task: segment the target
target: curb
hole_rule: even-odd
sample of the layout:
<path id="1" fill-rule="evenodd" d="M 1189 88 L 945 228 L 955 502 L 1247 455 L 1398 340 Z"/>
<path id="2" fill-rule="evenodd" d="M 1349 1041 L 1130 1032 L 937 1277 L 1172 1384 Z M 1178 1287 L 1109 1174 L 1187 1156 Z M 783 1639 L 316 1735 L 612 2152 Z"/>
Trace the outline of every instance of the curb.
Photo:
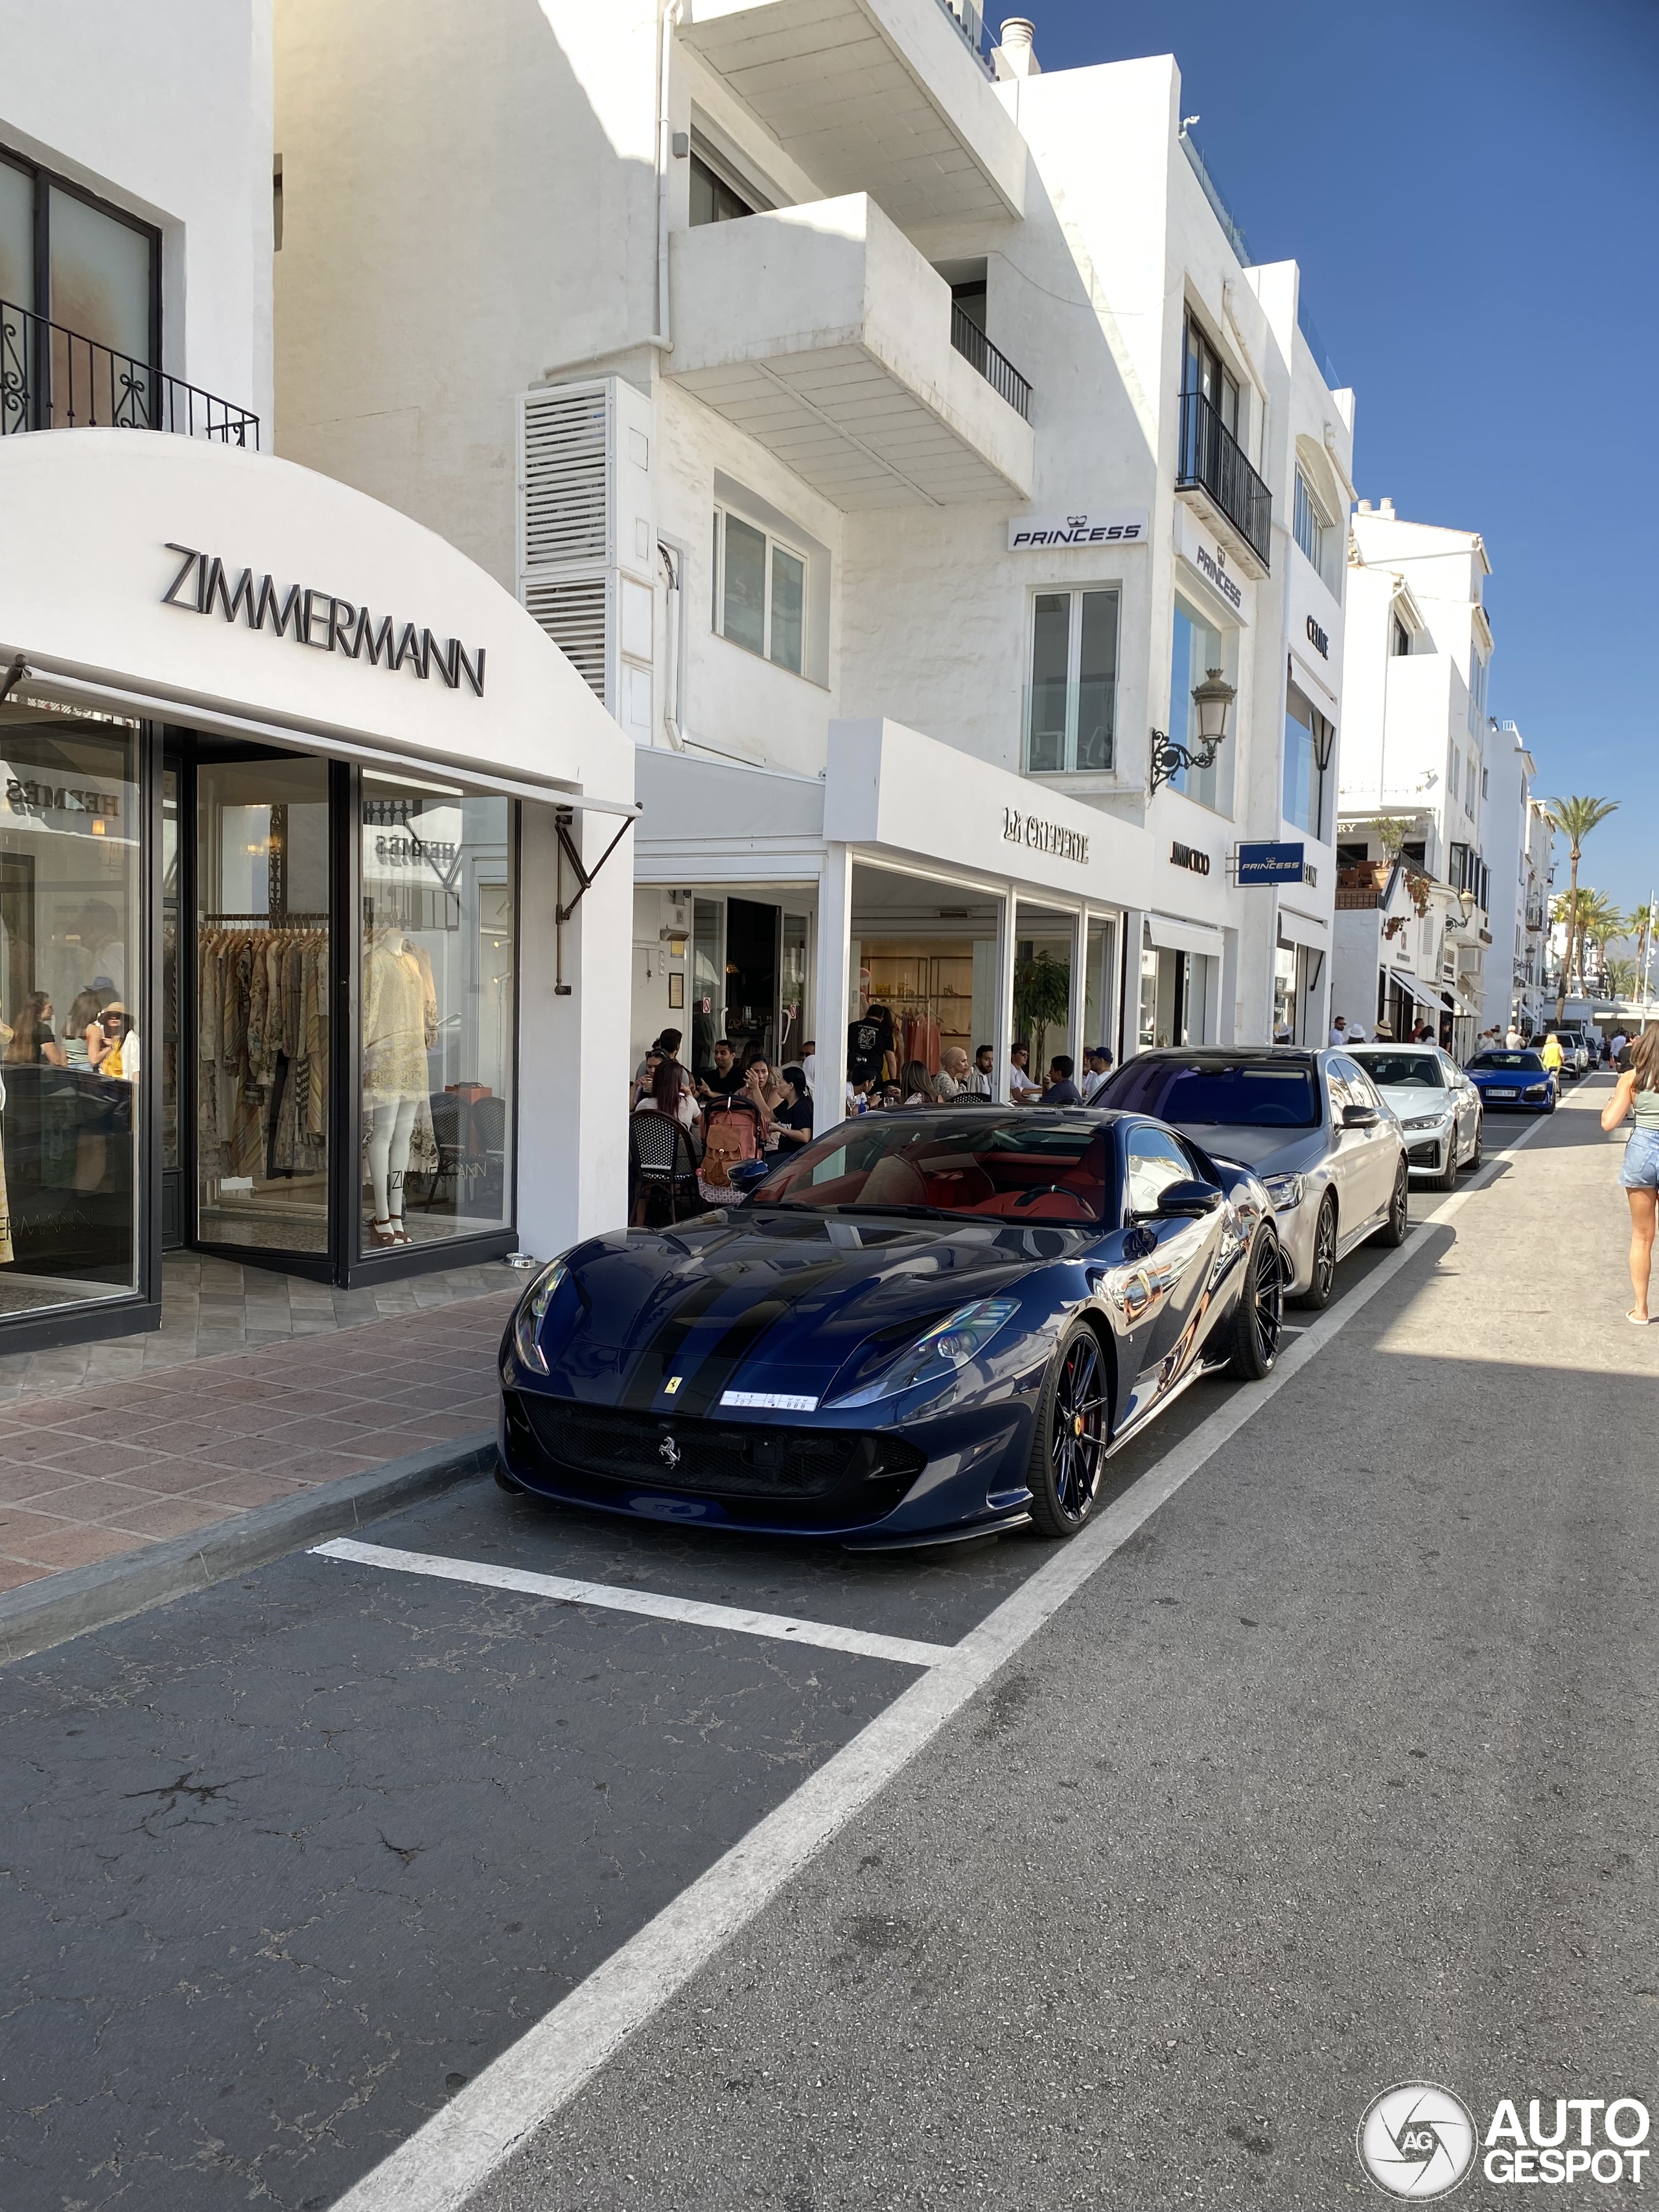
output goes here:
<path id="1" fill-rule="evenodd" d="M 106 1626 L 328 1538 L 353 1532 L 371 1521 L 487 1472 L 495 1463 L 497 1443 L 493 1431 L 440 1444 L 368 1471 L 251 1510 L 204 1531 L 155 1543 L 132 1553 L 58 1573 L 0 1595 L 0 1663 L 35 1655 L 90 1629 Z"/>

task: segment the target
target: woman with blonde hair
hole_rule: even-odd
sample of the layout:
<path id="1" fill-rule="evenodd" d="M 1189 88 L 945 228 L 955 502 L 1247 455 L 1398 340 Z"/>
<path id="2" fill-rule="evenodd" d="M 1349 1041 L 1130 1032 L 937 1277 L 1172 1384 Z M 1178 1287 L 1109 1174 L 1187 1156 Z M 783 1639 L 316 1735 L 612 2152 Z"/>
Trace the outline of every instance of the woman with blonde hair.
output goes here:
<path id="1" fill-rule="evenodd" d="M 1626 1317 L 1634 1326 L 1650 1322 L 1649 1292 L 1659 1197 L 1659 1025 L 1649 1026 L 1635 1045 L 1626 1049 L 1626 1065 L 1601 1117 L 1602 1127 L 1611 1133 L 1633 1112 L 1635 1125 L 1626 1146 L 1620 1181 L 1627 1195 L 1632 1221 L 1629 1262 L 1636 1303 Z"/>

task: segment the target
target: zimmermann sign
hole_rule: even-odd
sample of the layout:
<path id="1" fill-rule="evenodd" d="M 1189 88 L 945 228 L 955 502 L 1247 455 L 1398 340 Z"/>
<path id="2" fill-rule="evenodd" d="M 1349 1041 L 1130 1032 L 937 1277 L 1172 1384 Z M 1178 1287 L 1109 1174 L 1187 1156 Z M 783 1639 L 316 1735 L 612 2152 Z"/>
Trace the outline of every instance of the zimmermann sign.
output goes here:
<path id="1" fill-rule="evenodd" d="M 1053 821 L 1005 807 L 1003 836 L 1005 842 L 1015 843 L 1068 860 L 1086 866 L 1089 859 L 1089 836 Z"/>
<path id="2" fill-rule="evenodd" d="M 324 591 L 295 584 L 281 592 L 268 573 L 258 575 L 246 566 L 233 582 L 220 556 L 168 541 L 166 549 L 182 556 L 181 564 L 161 601 L 205 616 L 218 610 L 228 623 L 242 616 L 249 628 L 290 635 L 300 645 L 380 665 L 393 672 L 407 667 L 423 681 L 435 672 L 448 688 L 459 689 L 463 677 L 476 696 L 484 695 L 485 649 L 480 645 L 471 655 L 457 638 L 441 642 L 429 629 L 372 614 L 368 609 Z"/>

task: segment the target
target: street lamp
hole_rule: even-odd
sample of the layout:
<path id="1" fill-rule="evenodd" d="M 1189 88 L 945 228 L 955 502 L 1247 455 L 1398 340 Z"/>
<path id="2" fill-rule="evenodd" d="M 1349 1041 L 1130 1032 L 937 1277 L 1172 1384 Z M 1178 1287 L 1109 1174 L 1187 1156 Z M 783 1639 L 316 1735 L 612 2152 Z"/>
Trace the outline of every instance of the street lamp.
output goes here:
<path id="1" fill-rule="evenodd" d="M 1152 793 L 1183 769 L 1207 770 L 1214 763 L 1219 746 L 1225 740 L 1227 714 L 1237 692 L 1224 679 L 1218 666 L 1207 669 L 1206 680 L 1194 687 L 1191 694 L 1197 715 L 1197 744 L 1192 749 L 1155 728 L 1152 733 L 1150 787 Z"/>
<path id="2" fill-rule="evenodd" d="M 1462 925 L 1467 929 L 1477 903 L 1477 894 L 1472 888 L 1466 886 L 1457 892 L 1456 896 L 1461 912 Z"/>

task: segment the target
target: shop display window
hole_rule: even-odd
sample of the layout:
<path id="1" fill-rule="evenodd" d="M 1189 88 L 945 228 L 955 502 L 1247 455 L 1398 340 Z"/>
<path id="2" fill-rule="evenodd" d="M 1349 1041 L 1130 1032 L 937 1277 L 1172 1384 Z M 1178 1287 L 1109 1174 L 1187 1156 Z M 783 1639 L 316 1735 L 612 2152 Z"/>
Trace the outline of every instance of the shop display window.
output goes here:
<path id="1" fill-rule="evenodd" d="M 361 1250 L 368 1255 L 502 1229 L 511 1218 L 515 1001 L 510 802 L 432 782 L 364 773 L 362 782 Z"/>
<path id="2" fill-rule="evenodd" d="M 331 1038 L 329 769 L 326 762 L 295 755 L 264 755 L 240 750 L 234 760 L 202 759 L 198 772 L 195 1091 L 198 1235 L 206 1243 L 313 1255 L 327 1252 Z"/>
<path id="3" fill-rule="evenodd" d="M 0 712 L 0 1316 L 13 1316 L 130 1294 L 137 1287 L 141 1042 L 146 1033 L 138 911 L 143 854 L 136 727 L 9 706 Z"/>

